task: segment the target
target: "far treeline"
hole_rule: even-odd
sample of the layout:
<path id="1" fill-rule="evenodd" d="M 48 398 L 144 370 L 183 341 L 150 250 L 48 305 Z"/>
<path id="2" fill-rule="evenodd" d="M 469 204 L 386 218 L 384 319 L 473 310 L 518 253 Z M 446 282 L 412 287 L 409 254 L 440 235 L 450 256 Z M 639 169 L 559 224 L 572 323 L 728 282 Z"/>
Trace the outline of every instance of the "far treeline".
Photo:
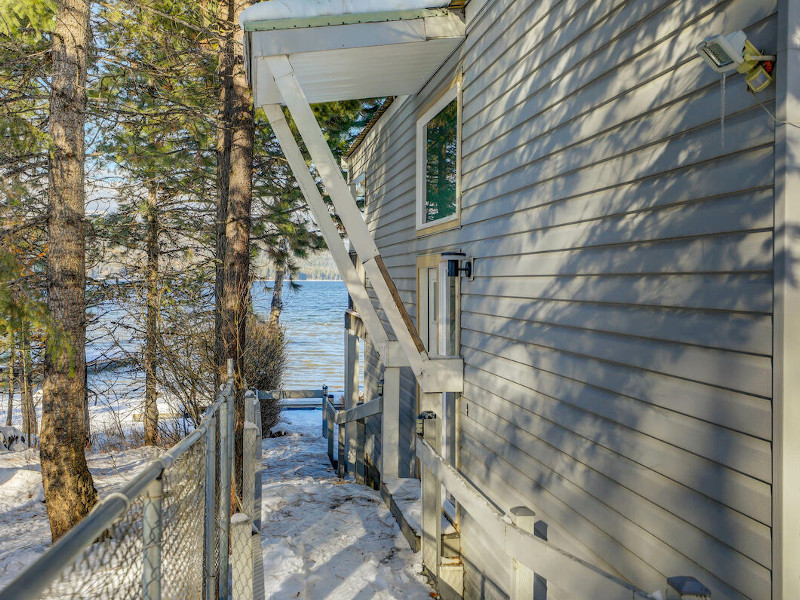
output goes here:
<path id="1" fill-rule="evenodd" d="M 209 404 L 225 375 L 227 358 L 235 360 L 236 452 L 241 459 L 244 417 L 243 384 L 277 386 L 284 355 L 281 325 L 253 316 L 250 295 L 254 260 L 270 266 L 277 281 L 295 278 L 299 264 L 325 246 L 262 112 L 255 109 L 245 77 L 239 15 L 251 3 L 238 0 L 1 0 L 0 5 L 0 205 L 3 214 L 0 253 L 0 341 L 8 381 L 10 422 L 16 389 L 22 402 L 23 426 L 30 440 L 38 426 L 43 483 L 52 536 L 55 541 L 90 511 L 98 499 L 84 454 L 89 440 L 86 348 L 88 326 L 104 323 L 102 345 L 88 339 L 89 347 L 115 348 L 145 374 L 144 429 L 146 444 L 166 443 L 155 400 L 164 392 L 180 397 L 187 409 L 198 411 Z M 322 104 L 314 109 L 334 153 L 340 156 L 381 103 L 377 101 Z M 125 278 L 91 278 L 108 264 L 120 265 Z M 42 386 L 41 423 L 37 424 L 33 388 Z M 242 476 L 236 473 L 237 497 L 241 497 Z"/>

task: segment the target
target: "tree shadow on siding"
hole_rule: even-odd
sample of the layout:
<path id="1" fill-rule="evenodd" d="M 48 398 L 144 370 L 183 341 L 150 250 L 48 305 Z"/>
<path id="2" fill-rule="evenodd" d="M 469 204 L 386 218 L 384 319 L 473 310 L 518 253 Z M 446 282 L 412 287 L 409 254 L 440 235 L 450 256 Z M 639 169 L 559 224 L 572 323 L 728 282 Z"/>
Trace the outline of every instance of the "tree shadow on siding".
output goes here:
<path id="1" fill-rule="evenodd" d="M 773 256 L 773 124 L 736 77 L 729 78 L 724 147 L 719 120 L 722 95 L 718 76 L 701 64 L 693 47 L 706 34 L 739 29 L 742 11 L 752 11 L 748 35 L 763 46 L 775 45 L 775 19 L 767 5 L 738 3 L 667 2 L 652 15 L 651 3 L 585 3 L 570 16 L 554 12 L 529 25 L 549 32 L 536 47 L 507 50 L 518 39 L 498 24 L 498 41 L 471 57 L 465 74 L 463 203 L 462 230 L 410 242 L 416 251 L 456 247 L 477 258 L 475 283 L 464 283 L 463 341 L 467 386 L 462 405 L 462 455 L 465 471 L 502 507 L 528 503 L 550 522 L 551 539 L 578 553 L 591 549 L 595 560 L 645 588 L 663 587 L 666 575 L 693 574 L 713 588 L 715 597 L 766 597 L 769 593 L 770 538 L 771 328 L 773 261 L 794 263 L 796 256 Z M 386 153 L 406 133 L 387 127 L 368 173 L 371 189 L 379 189 L 371 223 L 386 221 L 392 226 L 378 244 L 395 244 L 413 231 L 413 212 L 394 200 L 413 195 L 413 181 L 399 176 L 401 158 Z M 597 37 L 606 10 L 631 20 L 610 42 Z M 513 80 L 532 64 L 542 75 Z M 576 26 L 586 33 L 576 38 L 565 32 Z M 546 52 L 553 56 L 539 65 L 537 55 Z"/>
<path id="2" fill-rule="evenodd" d="M 570 146 L 551 130 L 528 145 L 480 166 L 480 183 L 465 191 L 464 228 L 490 226 L 497 217 L 514 232 L 460 245 L 475 260 L 476 282 L 464 285 L 463 348 L 467 366 L 462 423 L 462 463 L 480 488 L 493 491 L 506 502 L 501 508 L 527 503 L 551 523 L 551 538 L 568 548 L 592 548 L 596 560 L 645 589 L 663 588 L 666 576 L 693 574 L 713 589 L 715 597 L 766 597 L 769 593 L 770 538 L 772 287 L 773 261 L 794 264 L 798 257 L 773 255 L 772 153 L 767 143 L 773 125 L 738 80 L 730 83 L 726 149 L 719 144 L 719 123 L 700 104 L 719 107 L 719 85 L 706 84 L 672 105 L 654 104 L 641 116 Z M 580 139 L 582 121 L 572 120 L 562 127 Z M 521 208 L 504 218 L 499 201 Z M 523 186 L 506 192 L 514 172 Z M 580 103 L 565 108 L 581 115 Z M 471 232 L 461 239 L 480 239 Z"/>

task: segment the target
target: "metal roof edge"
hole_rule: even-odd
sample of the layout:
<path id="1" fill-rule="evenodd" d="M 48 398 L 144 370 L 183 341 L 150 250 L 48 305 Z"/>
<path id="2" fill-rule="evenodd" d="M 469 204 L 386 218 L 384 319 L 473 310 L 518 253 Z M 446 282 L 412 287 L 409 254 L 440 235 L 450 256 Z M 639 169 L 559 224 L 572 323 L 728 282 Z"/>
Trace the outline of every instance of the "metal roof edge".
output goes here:
<path id="1" fill-rule="evenodd" d="M 358 149 L 369 133 L 388 109 L 395 101 L 396 97 L 388 97 L 384 102 L 380 109 L 375 113 L 370 121 L 366 125 L 359 135 L 355 139 L 342 157 L 344 160 L 348 160 Z"/>
<path id="2" fill-rule="evenodd" d="M 437 8 L 433 9 L 425 9 L 360 13 L 353 13 L 337 15 L 328 15 L 298 19 L 284 19 L 260 21 L 245 21 L 242 26 L 246 32 L 287 30 L 292 29 L 298 29 L 367 23 L 373 23 L 447 16 L 451 12 L 449 8 Z"/>

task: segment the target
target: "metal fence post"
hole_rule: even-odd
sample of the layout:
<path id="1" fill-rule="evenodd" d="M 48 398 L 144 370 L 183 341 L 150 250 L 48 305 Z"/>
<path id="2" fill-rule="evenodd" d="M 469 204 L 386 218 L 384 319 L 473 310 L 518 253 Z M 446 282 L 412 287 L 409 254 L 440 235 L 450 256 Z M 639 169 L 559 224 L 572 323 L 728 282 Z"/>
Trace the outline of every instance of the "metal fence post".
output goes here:
<path id="1" fill-rule="evenodd" d="M 206 431 L 205 500 L 204 563 L 205 585 L 205 600 L 216 600 L 216 574 L 214 570 L 216 521 L 216 462 L 217 458 L 216 451 L 216 435 L 218 418 L 216 414 L 212 414 L 208 422 Z"/>
<path id="2" fill-rule="evenodd" d="M 242 500 L 243 512 L 249 515 L 255 515 L 256 475 L 256 450 L 258 430 L 255 424 L 247 421 L 244 425 L 243 436 L 243 481 Z"/>
<path id="3" fill-rule="evenodd" d="M 219 491 L 220 495 L 218 519 L 219 525 L 219 570 L 218 591 L 220 600 L 228 600 L 229 596 L 228 589 L 228 569 L 229 561 L 228 557 L 229 543 L 230 517 L 231 472 L 230 437 L 231 439 L 229 412 L 229 400 L 220 404 L 219 422 L 220 434 L 220 454 L 219 458 L 220 470 L 220 482 Z"/>
<path id="4" fill-rule="evenodd" d="M 254 563 L 252 543 L 252 522 L 249 516 L 243 513 L 236 513 L 231 520 L 231 551 L 233 600 L 254 600 Z"/>
<path id="5" fill-rule="evenodd" d="M 512 557 L 512 583 L 511 600 L 521 600 L 534 598 L 535 590 L 535 583 L 534 572 L 529 568 L 519 563 L 516 559 Z M 513 524 L 528 533 L 534 534 L 535 518 L 535 512 L 524 506 L 519 506 L 512 508 L 509 511 Z"/>
<path id="6" fill-rule="evenodd" d="M 335 466 L 334 449 L 334 434 L 333 436 L 334 428 L 334 409 L 327 396 L 324 400 L 324 412 L 326 417 L 327 439 L 327 448 L 328 456 L 332 466 Z"/>
<path id="7" fill-rule="evenodd" d="M 163 473 L 148 485 L 144 496 L 143 517 L 143 573 L 142 577 L 143 595 L 143 600 L 161 600 L 161 566 L 163 477 Z"/>
<path id="8" fill-rule="evenodd" d="M 228 406 L 227 419 L 228 443 L 228 454 L 230 462 L 231 475 L 232 481 L 235 476 L 236 470 L 238 468 L 235 447 L 235 391 L 233 378 L 230 378 L 228 388 L 228 397 L 227 402 Z"/>
<path id="9" fill-rule="evenodd" d="M 322 434 L 323 438 L 327 438 L 328 434 L 327 423 L 327 410 L 326 405 L 328 394 L 328 386 L 323 384 L 322 389 Z"/>
<path id="10" fill-rule="evenodd" d="M 355 447 L 355 458 L 354 475 L 356 483 L 365 484 L 366 480 L 366 465 L 365 456 L 366 434 L 366 419 L 359 419 L 354 423 L 355 435 L 354 443 Z"/>

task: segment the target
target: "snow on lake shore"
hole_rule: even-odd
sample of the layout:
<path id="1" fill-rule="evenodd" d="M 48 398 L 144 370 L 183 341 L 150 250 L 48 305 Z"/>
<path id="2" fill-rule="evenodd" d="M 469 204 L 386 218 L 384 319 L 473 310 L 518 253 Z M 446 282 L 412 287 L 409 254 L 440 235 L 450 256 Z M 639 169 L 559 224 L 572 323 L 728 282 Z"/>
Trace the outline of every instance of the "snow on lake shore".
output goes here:
<path id="1" fill-rule="evenodd" d="M 277 600 L 299 598 L 310 600 L 329 598 L 339 600 L 376 598 L 381 600 L 398 599 L 430 599 L 432 591 L 421 574 L 421 555 L 412 552 L 390 512 L 383 503 L 378 492 L 350 481 L 341 481 L 335 476 L 327 457 L 327 443 L 321 436 L 321 411 L 284 411 L 280 428 L 291 432 L 287 436 L 264 440 L 263 532 L 264 578 L 267 597 Z"/>

